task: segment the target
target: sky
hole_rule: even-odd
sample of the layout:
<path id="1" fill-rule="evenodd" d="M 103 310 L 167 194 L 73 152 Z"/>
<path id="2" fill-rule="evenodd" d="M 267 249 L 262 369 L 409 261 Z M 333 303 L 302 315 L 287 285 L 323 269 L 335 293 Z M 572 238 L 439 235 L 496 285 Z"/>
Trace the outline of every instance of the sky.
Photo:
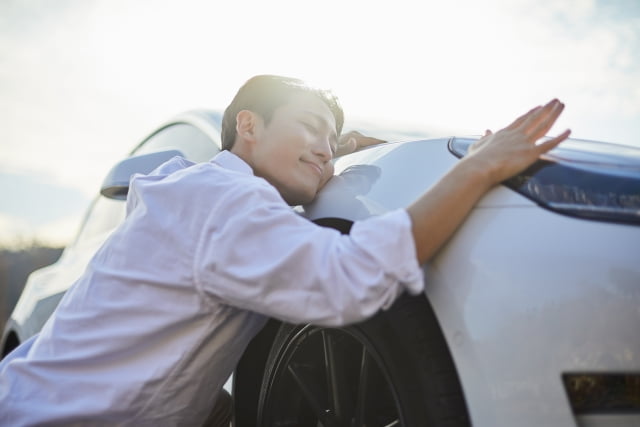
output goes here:
<path id="1" fill-rule="evenodd" d="M 567 106 L 550 135 L 571 127 L 573 137 L 617 143 L 640 147 L 640 0 L 469 0 L 375 1 L 324 0 L 318 3 L 301 0 L 242 1 L 194 0 L 0 0 L 0 241 L 0 247 L 35 242 L 63 246 L 72 239 L 89 204 L 107 171 L 160 123 L 183 111 L 198 108 L 224 109 L 242 83 L 253 75 L 268 73 L 298 77 L 336 92 L 345 110 L 348 124 L 367 121 L 386 128 L 422 132 L 435 137 L 459 134 L 470 135 L 501 128 L 532 107 L 557 97 Z"/>

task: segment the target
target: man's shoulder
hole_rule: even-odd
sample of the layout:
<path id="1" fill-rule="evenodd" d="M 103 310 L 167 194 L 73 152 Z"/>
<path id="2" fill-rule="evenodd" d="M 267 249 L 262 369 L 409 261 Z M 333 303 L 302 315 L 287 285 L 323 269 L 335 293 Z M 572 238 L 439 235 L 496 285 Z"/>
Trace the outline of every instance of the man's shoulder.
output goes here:
<path id="1" fill-rule="evenodd" d="M 275 188 L 264 179 L 254 175 L 252 169 L 239 158 L 221 153 L 210 161 L 199 163 L 193 163 L 181 158 L 175 158 L 156 169 L 152 174 L 144 176 L 137 176 L 132 183 L 134 191 L 129 198 L 144 200 L 158 204 L 204 206 L 219 205 L 220 202 L 242 204 L 242 199 L 249 203 L 270 202 L 281 202 L 281 197 Z"/>
<path id="2" fill-rule="evenodd" d="M 163 185 L 167 186 L 168 191 L 190 194 L 196 193 L 206 199 L 219 199 L 221 194 L 230 194 L 242 198 L 249 198 L 253 200 L 260 198 L 272 200 L 281 198 L 277 190 L 269 182 L 262 178 L 254 175 L 250 168 L 240 168 L 218 163 L 215 159 L 211 161 L 195 164 L 187 168 L 177 171 L 164 179 Z"/>

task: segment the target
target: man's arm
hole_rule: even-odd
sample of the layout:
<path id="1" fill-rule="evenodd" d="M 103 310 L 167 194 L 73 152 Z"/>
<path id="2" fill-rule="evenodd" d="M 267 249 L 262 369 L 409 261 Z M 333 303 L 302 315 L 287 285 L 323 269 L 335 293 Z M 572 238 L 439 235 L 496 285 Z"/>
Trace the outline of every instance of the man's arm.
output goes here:
<path id="1" fill-rule="evenodd" d="M 536 161 L 540 155 L 552 149 L 569 136 L 569 129 L 556 137 L 542 143 L 535 144 L 553 125 L 564 107 L 559 101 L 554 100 L 544 106 L 535 108 L 517 119 L 509 126 L 494 134 L 488 131 L 485 136 L 471 147 L 468 154 L 460 161 L 437 183 L 406 209 L 412 220 L 412 231 L 416 246 L 417 259 L 421 264 L 429 260 L 450 237 L 482 196 L 494 186 L 520 172 Z"/>
<path id="2" fill-rule="evenodd" d="M 364 135 L 357 131 L 353 130 L 343 134 L 339 137 L 337 150 L 335 155 L 336 157 L 352 153 L 366 147 L 382 143 L 387 141 L 380 139 Z"/>
<path id="3" fill-rule="evenodd" d="M 387 141 L 373 137 L 366 136 L 357 131 L 353 130 L 343 134 L 339 138 L 337 149 L 335 157 L 346 155 L 367 147 L 378 144 L 383 143 Z M 332 162 L 329 162 L 324 170 L 318 190 L 319 192 L 334 175 L 334 167 Z"/>

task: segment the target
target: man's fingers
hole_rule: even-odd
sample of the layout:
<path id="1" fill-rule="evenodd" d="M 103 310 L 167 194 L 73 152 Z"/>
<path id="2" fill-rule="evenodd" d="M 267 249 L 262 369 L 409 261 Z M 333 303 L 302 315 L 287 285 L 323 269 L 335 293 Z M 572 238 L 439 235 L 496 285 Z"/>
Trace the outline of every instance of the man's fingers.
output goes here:
<path id="1" fill-rule="evenodd" d="M 372 137 L 367 137 L 363 136 L 357 138 L 357 144 L 359 148 L 366 147 L 372 145 L 374 145 L 386 142 L 385 140 L 380 139 Z"/>
<path id="2" fill-rule="evenodd" d="M 335 156 L 339 156 L 349 154 L 357 150 L 358 146 L 356 139 L 351 137 L 346 140 L 341 140 L 338 145 Z"/>
<path id="3" fill-rule="evenodd" d="M 337 149 L 336 156 L 339 156 L 351 153 L 360 149 L 385 142 L 387 141 L 373 137 L 366 136 L 359 132 L 354 130 L 345 133 L 340 136 Z"/>
<path id="4" fill-rule="evenodd" d="M 541 106 L 537 106 L 532 109 L 518 118 L 508 126 L 504 129 L 512 130 L 518 127 L 533 114 L 542 108 Z"/>
<path id="5" fill-rule="evenodd" d="M 349 132 L 344 135 L 350 139 L 354 139 L 358 148 L 361 148 L 382 143 L 386 141 L 373 137 L 364 135 L 360 132 L 354 130 Z"/>
<path id="6" fill-rule="evenodd" d="M 545 113 L 540 118 L 540 119 L 533 127 L 528 133 L 532 138 L 533 140 L 537 140 L 542 137 L 544 137 L 549 130 L 554 124 L 564 108 L 564 104 L 563 104 L 558 101 L 545 111 Z"/>
<path id="7" fill-rule="evenodd" d="M 532 139 L 537 140 L 545 134 L 539 135 L 539 129 L 544 128 L 548 122 L 549 117 L 557 112 L 557 108 L 560 103 L 556 98 L 535 111 L 522 122 L 520 127 L 522 131 Z M 557 116 L 556 114 L 551 122 L 551 126 L 557 117 Z"/>
<path id="8" fill-rule="evenodd" d="M 547 152 L 554 148 L 569 137 L 571 131 L 568 129 L 561 134 L 549 140 L 545 141 L 541 143 L 536 146 L 539 154 L 542 154 Z"/>
<path id="9" fill-rule="evenodd" d="M 516 119 L 507 129 L 514 130 L 520 128 L 525 132 L 533 126 L 535 126 L 541 118 L 545 116 L 553 107 L 558 100 L 554 99 L 549 102 L 543 106 L 539 106 L 535 107 L 529 111 L 525 114 Z"/>

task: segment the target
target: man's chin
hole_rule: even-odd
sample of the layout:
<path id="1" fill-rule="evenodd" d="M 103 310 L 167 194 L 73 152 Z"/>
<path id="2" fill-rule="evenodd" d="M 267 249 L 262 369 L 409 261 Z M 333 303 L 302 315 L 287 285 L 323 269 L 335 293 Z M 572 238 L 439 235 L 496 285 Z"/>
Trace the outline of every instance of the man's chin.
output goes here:
<path id="1" fill-rule="evenodd" d="M 287 195 L 283 195 L 284 200 L 291 206 L 304 205 L 312 202 L 316 198 L 317 193 L 313 194 L 297 194 L 293 195 L 291 194 Z"/>

